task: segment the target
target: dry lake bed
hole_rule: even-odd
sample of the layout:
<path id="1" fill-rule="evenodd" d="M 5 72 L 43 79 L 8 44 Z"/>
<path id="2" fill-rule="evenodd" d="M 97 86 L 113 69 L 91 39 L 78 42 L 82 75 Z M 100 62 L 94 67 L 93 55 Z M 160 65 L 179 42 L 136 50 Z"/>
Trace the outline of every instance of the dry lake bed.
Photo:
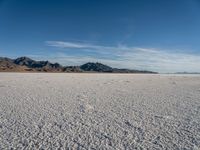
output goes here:
<path id="1" fill-rule="evenodd" d="M 170 75 L 126 74 L 102 74 L 46 73 L 0 73 L 0 149 L 83 149 L 104 149 L 113 150 L 117 149 L 121 150 L 126 149 L 157 149 L 196 150 L 200 149 L 200 76 Z"/>

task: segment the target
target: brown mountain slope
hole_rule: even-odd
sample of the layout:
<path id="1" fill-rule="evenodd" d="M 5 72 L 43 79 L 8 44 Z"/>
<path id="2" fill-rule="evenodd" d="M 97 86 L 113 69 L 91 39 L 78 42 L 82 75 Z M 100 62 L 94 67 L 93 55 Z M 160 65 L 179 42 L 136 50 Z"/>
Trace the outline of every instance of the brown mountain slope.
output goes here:
<path id="1" fill-rule="evenodd" d="M 32 71 L 36 71 L 33 69 L 31 69 L 25 66 L 16 65 L 13 61 L 12 59 L 6 58 L 0 58 L 0 72 L 21 72 Z"/>

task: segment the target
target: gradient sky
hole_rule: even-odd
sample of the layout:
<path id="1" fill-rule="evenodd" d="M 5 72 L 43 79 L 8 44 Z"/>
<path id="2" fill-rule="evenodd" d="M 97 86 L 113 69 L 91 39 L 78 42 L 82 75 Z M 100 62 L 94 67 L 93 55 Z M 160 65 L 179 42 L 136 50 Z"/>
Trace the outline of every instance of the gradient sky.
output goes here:
<path id="1" fill-rule="evenodd" d="M 21 56 L 27 56 L 39 60 L 49 60 L 53 62 L 58 62 L 64 65 L 78 65 L 90 61 L 95 62 L 97 61 L 115 67 L 137 69 L 144 69 L 162 72 L 178 72 L 182 71 L 195 72 L 200 72 L 200 0 L 0 0 L 0 56 L 4 56 L 13 58 Z"/>

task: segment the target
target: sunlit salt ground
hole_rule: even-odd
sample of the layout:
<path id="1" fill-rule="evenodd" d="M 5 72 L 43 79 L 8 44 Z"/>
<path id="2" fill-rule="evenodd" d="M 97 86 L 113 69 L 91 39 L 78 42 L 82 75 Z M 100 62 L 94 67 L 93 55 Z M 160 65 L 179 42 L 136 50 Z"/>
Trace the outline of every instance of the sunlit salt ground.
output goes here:
<path id="1" fill-rule="evenodd" d="M 58 149 L 56 148 L 65 149 L 69 148 L 80 149 L 121 149 L 185 149 L 200 149 L 200 76 L 148 75 L 120 74 L 90 74 L 40 73 L 0 73 L 0 149 L 27 149 Z"/>

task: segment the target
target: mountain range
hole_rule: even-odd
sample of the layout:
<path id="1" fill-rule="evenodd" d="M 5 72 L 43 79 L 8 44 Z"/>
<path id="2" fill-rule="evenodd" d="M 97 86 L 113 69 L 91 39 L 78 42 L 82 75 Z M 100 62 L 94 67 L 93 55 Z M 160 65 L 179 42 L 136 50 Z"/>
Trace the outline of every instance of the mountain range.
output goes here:
<path id="1" fill-rule="evenodd" d="M 0 72 L 89 72 L 116 73 L 155 73 L 157 72 L 147 71 L 135 70 L 127 69 L 123 69 L 113 68 L 109 66 L 96 62 L 97 63 L 89 62 L 79 66 L 63 66 L 58 63 L 52 63 L 48 61 L 37 61 L 27 57 L 21 57 L 14 59 L 4 57 L 0 57 Z"/>

